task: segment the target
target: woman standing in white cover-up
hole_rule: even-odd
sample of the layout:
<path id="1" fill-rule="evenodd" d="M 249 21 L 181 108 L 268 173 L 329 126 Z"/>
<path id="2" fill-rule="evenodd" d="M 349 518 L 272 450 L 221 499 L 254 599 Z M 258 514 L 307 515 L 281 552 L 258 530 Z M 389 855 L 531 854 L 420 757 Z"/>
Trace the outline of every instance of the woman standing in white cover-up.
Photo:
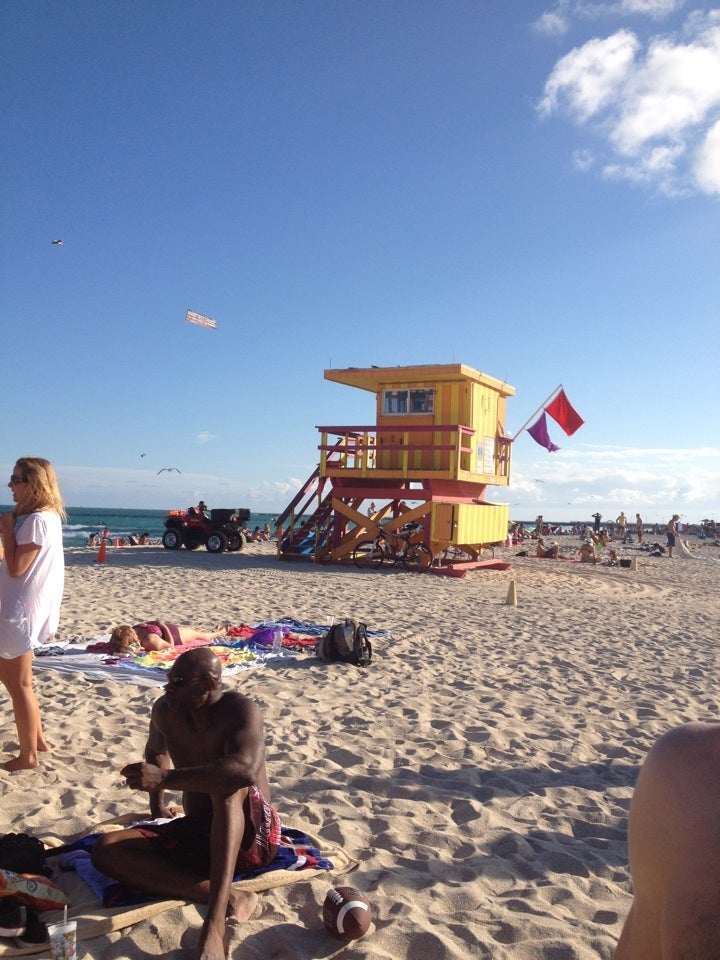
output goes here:
<path id="1" fill-rule="evenodd" d="M 64 584 L 64 560 L 62 536 L 62 523 L 65 513 L 55 471 L 49 461 L 36 457 L 23 457 L 17 461 L 8 485 L 16 505 L 13 511 L 0 516 L 0 678 L 12 701 L 19 742 L 19 755 L 1 765 L 10 772 L 39 767 L 39 753 L 49 750 L 42 731 L 39 706 L 34 692 L 32 670 L 33 648 L 42 644 L 57 631 Z M 17 518 L 24 518 L 17 528 Z"/>

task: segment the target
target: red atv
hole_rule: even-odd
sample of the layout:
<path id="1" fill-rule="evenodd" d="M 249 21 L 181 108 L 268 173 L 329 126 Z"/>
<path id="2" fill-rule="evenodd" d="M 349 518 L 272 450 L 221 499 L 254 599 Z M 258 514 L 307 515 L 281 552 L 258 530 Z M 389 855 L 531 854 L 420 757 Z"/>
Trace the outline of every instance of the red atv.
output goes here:
<path id="1" fill-rule="evenodd" d="M 242 550 L 245 545 L 245 540 L 242 529 L 250 517 L 250 510 L 244 508 L 234 509 L 212 509 L 209 517 L 193 506 L 186 511 L 170 510 L 164 524 L 166 528 L 162 541 L 165 548 L 171 550 L 179 549 L 183 546 L 189 550 L 193 550 L 204 544 L 209 552 L 217 553 Z"/>

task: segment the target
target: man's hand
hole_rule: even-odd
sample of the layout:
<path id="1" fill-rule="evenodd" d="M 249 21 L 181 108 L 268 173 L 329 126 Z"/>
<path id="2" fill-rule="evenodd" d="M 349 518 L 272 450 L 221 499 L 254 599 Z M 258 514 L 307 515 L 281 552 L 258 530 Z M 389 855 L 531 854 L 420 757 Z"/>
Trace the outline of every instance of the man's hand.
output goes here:
<path id="1" fill-rule="evenodd" d="M 131 789 L 141 790 L 152 793 L 161 789 L 168 771 L 149 763 L 144 762 L 128 763 L 121 770 L 121 774 L 126 778 L 127 784 Z"/>

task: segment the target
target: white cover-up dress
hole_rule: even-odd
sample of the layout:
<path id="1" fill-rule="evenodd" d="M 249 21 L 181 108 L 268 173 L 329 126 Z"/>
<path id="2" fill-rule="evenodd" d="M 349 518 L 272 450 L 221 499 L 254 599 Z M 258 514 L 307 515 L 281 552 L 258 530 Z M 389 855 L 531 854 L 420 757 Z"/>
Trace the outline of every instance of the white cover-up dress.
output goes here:
<path id="1" fill-rule="evenodd" d="M 0 562 L 0 656 L 12 660 L 44 642 L 57 631 L 64 585 L 64 558 L 61 519 L 55 511 L 47 510 L 29 514 L 14 533 L 17 545 L 34 543 L 41 549 L 26 573 L 18 577 L 10 576 L 5 561 Z"/>

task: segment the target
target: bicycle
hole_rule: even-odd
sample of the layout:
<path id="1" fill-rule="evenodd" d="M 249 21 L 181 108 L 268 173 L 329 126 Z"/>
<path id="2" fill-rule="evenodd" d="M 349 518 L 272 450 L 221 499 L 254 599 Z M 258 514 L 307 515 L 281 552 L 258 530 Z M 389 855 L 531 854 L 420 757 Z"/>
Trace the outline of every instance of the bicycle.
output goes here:
<path id="1" fill-rule="evenodd" d="M 494 559 L 495 553 L 494 544 L 482 544 L 471 553 L 457 546 L 453 545 L 448 546 L 438 557 L 440 565 L 481 560 L 485 561 Z"/>
<path id="2" fill-rule="evenodd" d="M 402 563 L 406 569 L 418 571 L 427 568 L 432 563 L 432 553 L 425 542 L 412 541 L 412 537 L 421 529 L 421 524 L 409 524 L 400 530 L 391 533 L 379 532 L 376 538 L 363 541 L 357 544 L 353 553 L 353 561 L 359 569 L 378 569 L 385 563 L 396 565 Z"/>

